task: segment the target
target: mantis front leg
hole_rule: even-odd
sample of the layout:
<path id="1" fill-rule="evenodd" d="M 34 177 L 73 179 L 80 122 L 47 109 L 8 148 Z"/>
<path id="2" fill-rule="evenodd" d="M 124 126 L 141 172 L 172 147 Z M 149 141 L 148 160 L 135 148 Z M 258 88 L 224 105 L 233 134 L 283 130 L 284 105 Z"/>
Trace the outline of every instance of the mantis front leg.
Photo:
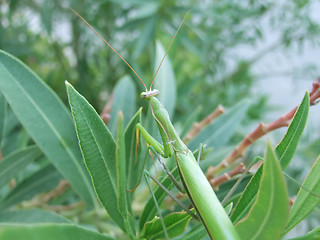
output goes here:
<path id="1" fill-rule="evenodd" d="M 152 147 L 151 150 L 157 158 L 159 162 L 167 174 L 173 182 L 180 192 L 185 193 L 185 189 L 181 186 L 167 167 L 165 163 L 156 155 L 156 153 L 160 154 L 162 157 L 167 158 L 171 156 L 171 148 L 169 144 L 169 141 L 161 127 L 159 127 L 159 130 L 162 137 L 163 145 L 162 145 L 150 135 L 144 127 L 139 123 L 136 126 L 137 128 L 141 133 L 148 145 Z"/>

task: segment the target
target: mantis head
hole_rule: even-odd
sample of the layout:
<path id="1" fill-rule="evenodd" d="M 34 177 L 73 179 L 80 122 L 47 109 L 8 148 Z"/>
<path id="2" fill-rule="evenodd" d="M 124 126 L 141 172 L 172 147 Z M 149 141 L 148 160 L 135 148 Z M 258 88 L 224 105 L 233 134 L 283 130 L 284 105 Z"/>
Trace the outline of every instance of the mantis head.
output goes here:
<path id="1" fill-rule="evenodd" d="M 152 97 L 154 97 L 158 95 L 159 95 L 159 90 L 155 89 L 154 90 L 146 91 L 147 92 L 142 92 L 140 95 L 141 98 L 144 98 L 148 100 Z"/>

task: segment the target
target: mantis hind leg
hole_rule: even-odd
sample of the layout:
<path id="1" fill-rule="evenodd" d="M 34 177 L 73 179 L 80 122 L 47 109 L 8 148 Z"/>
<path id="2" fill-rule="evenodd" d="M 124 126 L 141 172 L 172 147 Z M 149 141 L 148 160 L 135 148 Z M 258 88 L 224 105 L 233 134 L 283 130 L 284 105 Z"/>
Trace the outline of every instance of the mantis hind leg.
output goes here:
<path id="1" fill-rule="evenodd" d="M 176 200 L 177 204 L 181 206 L 186 212 L 194 218 L 198 220 L 199 220 L 198 216 L 197 216 L 186 206 L 173 194 L 160 182 L 154 177 L 146 170 L 144 172 L 145 177 L 148 184 L 149 188 L 151 188 L 149 180 L 146 177 L 148 177 L 152 179 L 157 185 L 167 193 L 169 197 L 171 197 L 175 202 Z M 150 190 L 155 201 L 156 201 L 156 199 L 155 197 L 152 189 L 150 189 Z M 158 209 L 158 203 L 155 203 L 157 207 Z M 159 212 L 159 209 L 158 210 Z"/>

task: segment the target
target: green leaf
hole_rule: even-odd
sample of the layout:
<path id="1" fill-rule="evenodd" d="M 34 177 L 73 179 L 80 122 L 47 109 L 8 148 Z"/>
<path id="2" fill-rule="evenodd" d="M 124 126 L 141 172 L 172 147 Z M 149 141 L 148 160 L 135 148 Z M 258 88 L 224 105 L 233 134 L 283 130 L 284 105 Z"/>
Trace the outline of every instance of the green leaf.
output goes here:
<path id="1" fill-rule="evenodd" d="M 139 229 L 142 230 L 146 222 L 152 220 L 156 215 L 158 211 L 156 207 L 155 203 L 152 197 L 150 197 L 141 215 L 139 222 Z M 157 186 L 155 190 L 154 189 L 154 194 L 157 200 L 157 202 L 160 206 L 167 194 L 161 187 Z M 164 186 L 169 190 L 174 186 L 172 180 L 168 177 L 170 176 L 166 176 L 161 182 L 163 186 Z M 179 180 L 180 176 L 177 168 L 175 168 L 175 169 L 171 171 L 173 176 L 178 180 Z"/>
<path id="2" fill-rule="evenodd" d="M 289 210 L 287 189 L 280 165 L 270 143 L 268 143 L 260 185 L 255 203 L 254 203 L 247 216 L 236 225 L 236 229 L 242 239 L 248 239 L 252 240 L 257 239 L 261 240 L 268 239 L 273 240 L 278 239 L 287 222 Z"/>
<path id="3" fill-rule="evenodd" d="M 35 142 L 57 169 L 71 184 L 75 190 L 89 206 L 96 204 L 94 193 L 88 174 L 82 161 L 71 116 L 62 102 L 53 91 L 26 66 L 21 61 L 6 53 L 0 50 L 0 90 L 17 117 Z"/>
<path id="4" fill-rule="evenodd" d="M 291 240 L 319 240 L 320 238 L 320 227 L 319 227 L 315 229 L 314 229 L 306 234 L 300 237 L 288 239 Z"/>
<path id="5" fill-rule="evenodd" d="M 86 99 L 81 95 L 66 81 L 66 86 L 72 113 L 76 128 L 80 146 L 84 160 L 91 177 L 97 195 L 100 201 L 109 214 L 119 227 L 124 230 L 123 220 L 118 208 L 117 201 L 117 187 L 115 151 L 116 146 L 113 137 L 103 121 L 92 106 L 88 103 Z"/>
<path id="6" fill-rule="evenodd" d="M 8 184 L 11 179 L 15 177 L 20 172 L 31 162 L 36 159 L 41 155 L 41 151 L 38 147 L 34 145 L 21 150 L 19 150 L 9 155 L 3 159 L 0 163 L 0 188 L 1 188 L 7 184 Z"/>
<path id="7" fill-rule="evenodd" d="M 140 147 L 137 146 L 136 131 L 136 127 L 137 123 L 141 122 L 141 114 L 142 108 L 140 108 L 130 121 L 125 131 L 125 137 L 126 155 L 127 177 L 128 185 L 128 189 L 132 189 L 138 183 L 140 175 L 143 170 L 143 163 L 144 163 L 140 157 Z M 131 195 L 129 195 L 129 199 L 131 199 Z"/>
<path id="8" fill-rule="evenodd" d="M 184 232 L 188 224 L 191 219 L 191 217 L 188 213 L 184 212 L 173 212 L 175 213 L 171 213 L 164 217 L 164 221 L 166 228 L 168 234 L 170 238 L 174 238 L 174 237 L 178 236 Z M 144 237 L 151 240 L 152 239 L 160 239 L 165 237 L 164 231 L 159 217 L 155 217 L 152 221 L 146 223 L 145 225 L 143 237 Z"/>
<path id="9" fill-rule="evenodd" d="M 57 186 L 61 178 L 61 176 L 52 165 L 48 165 L 50 166 L 45 167 L 29 177 L 24 180 L 13 189 L 5 198 L 0 204 L 0 209 L 4 209 L 19 203 L 22 201 L 30 199 L 36 195 L 52 189 Z"/>
<path id="10" fill-rule="evenodd" d="M 158 97 L 157 97 L 159 100 L 163 105 L 167 111 L 171 119 L 173 119 L 173 117 L 176 101 L 176 82 L 174 72 L 170 61 L 167 55 L 165 60 L 164 60 L 155 80 L 154 87 L 154 88 L 159 90 L 160 93 Z M 156 71 L 165 53 L 165 51 L 160 41 L 157 41 L 156 44 L 155 67 L 155 71 Z"/>
<path id="11" fill-rule="evenodd" d="M 0 239 L 29 240 L 44 240 L 42 239 L 51 240 L 77 240 L 81 239 L 90 240 L 112 240 L 112 238 L 90 230 L 86 229 L 74 224 L 54 223 L 47 223 L 43 224 L 21 225 L 23 224 L 15 225 L 10 225 L 0 224 Z"/>
<path id="12" fill-rule="evenodd" d="M 207 147 L 212 147 L 217 148 L 222 146 L 228 142 L 235 132 L 239 125 L 241 121 L 245 116 L 249 106 L 251 105 L 250 101 L 245 99 L 241 101 L 234 106 L 226 113 L 220 116 L 214 121 L 209 125 L 202 130 L 194 139 L 192 139 L 188 145 L 190 149 L 197 149 L 200 143 L 207 144 Z"/>
<path id="13" fill-rule="evenodd" d="M 142 53 L 143 53 L 145 49 L 153 38 L 155 32 L 156 26 L 156 17 L 157 16 L 153 15 L 146 20 L 146 27 L 145 25 L 144 29 L 139 36 L 136 46 L 132 55 L 133 55 L 133 59 L 135 59 L 139 58 Z"/>
<path id="14" fill-rule="evenodd" d="M 319 194 L 320 196 L 320 154 L 319 156 L 314 164 L 305 180 L 300 189 L 297 195 L 297 197 L 290 211 L 288 224 L 284 232 L 284 234 L 286 233 L 294 227 L 300 222 L 308 215 L 312 212 L 313 209 L 319 205 L 320 201 Z"/>
<path id="15" fill-rule="evenodd" d="M 198 225 L 194 227 L 191 231 L 179 238 L 176 238 L 176 240 L 192 240 L 196 239 L 199 240 L 205 237 L 206 236 L 208 236 L 207 232 L 203 224 L 198 224 Z"/>
<path id="16" fill-rule="evenodd" d="M 0 149 L 2 152 L 2 142 L 4 137 L 5 129 L 5 121 L 7 113 L 7 104 L 5 99 L 2 93 L 0 91 Z"/>
<path id="17" fill-rule="evenodd" d="M 244 191 L 240 198 L 231 214 L 230 218 L 233 223 L 237 222 L 249 209 L 254 201 L 258 190 L 262 173 L 263 169 L 263 165 L 261 165 L 261 166 L 257 171 L 252 177 Z"/>
<path id="18" fill-rule="evenodd" d="M 69 220 L 53 212 L 48 211 L 39 209 L 33 209 L 29 210 L 17 210 L 1 211 L 0 218 L 0 224 L 3 223 L 25 224 L 46 223 L 53 223 L 51 222 L 60 223 L 71 223 Z"/>
<path id="19" fill-rule="evenodd" d="M 127 125 L 134 113 L 136 108 L 136 89 L 134 84 L 130 76 L 123 76 L 116 85 L 114 91 L 114 96 L 111 113 L 111 117 L 110 122 L 108 126 L 113 136 L 116 136 L 117 126 L 117 118 L 118 114 L 121 110 L 124 116 L 124 125 Z"/>
<path id="20" fill-rule="evenodd" d="M 309 104 L 309 97 L 308 93 L 306 93 L 287 131 L 287 132 L 275 151 L 280 162 L 280 166 L 286 167 L 291 160 L 293 155 L 295 151 L 305 125 L 305 122 L 308 116 Z M 262 165 L 256 173 L 252 178 L 247 186 L 245 190 L 235 207 L 231 215 L 231 220 L 236 223 L 242 215 L 246 212 L 248 208 L 254 200 L 257 192 L 262 172 Z"/>
<path id="21" fill-rule="evenodd" d="M 119 112 L 118 117 L 117 141 L 116 146 L 116 158 L 117 180 L 117 189 L 118 205 L 119 211 L 123 219 L 124 225 L 127 233 L 132 235 L 131 236 L 135 236 L 134 227 L 134 222 L 130 221 L 129 217 L 128 208 L 129 203 L 128 202 L 128 198 L 126 188 L 127 190 L 127 184 L 126 161 L 126 151 L 124 131 L 123 122 L 124 121 L 122 112 Z"/>
<path id="22" fill-rule="evenodd" d="M 281 167 L 283 170 L 287 167 L 291 160 L 294 154 L 301 136 L 306 124 L 308 116 L 309 110 L 309 94 L 307 91 L 296 113 L 292 122 L 289 127 L 287 132 L 283 139 L 280 143 L 276 148 L 276 153 L 279 159 Z"/>

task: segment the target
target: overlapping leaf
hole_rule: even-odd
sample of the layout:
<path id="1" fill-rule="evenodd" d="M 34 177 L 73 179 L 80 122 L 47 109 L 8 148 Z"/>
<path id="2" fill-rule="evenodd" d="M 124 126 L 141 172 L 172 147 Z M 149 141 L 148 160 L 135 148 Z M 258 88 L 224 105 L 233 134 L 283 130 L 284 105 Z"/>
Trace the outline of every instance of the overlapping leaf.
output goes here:
<path id="1" fill-rule="evenodd" d="M 6 184 L 28 165 L 31 162 L 41 155 L 41 153 L 40 149 L 36 146 L 30 146 L 30 147 L 20 150 L 17 151 L 9 155 L 3 159 L 0 163 L 0 188 L 1 188 Z"/>
<path id="2" fill-rule="evenodd" d="M 4 209 L 19 203 L 22 201 L 28 200 L 37 195 L 46 191 L 52 190 L 53 188 L 57 186 L 61 178 L 61 176 L 52 165 L 43 168 L 24 180 L 13 189 L 4 199 L 0 204 L 0 209 Z"/>
<path id="3" fill-rule="evenodd" d="M 249 212 L 247 216 L 236 225 L 236 229 L 242 239 L 259 240 L 266 240 L 268 239 L 273 240 L 278 238 L 286 225 L 289 211 L 287 188 L 282 173 L 280 165 L 274 152 L 271 145 L 268 144 L 264 162 L 263 171 L 256 200 Z"/>
<path id="4" fill-rule="evenodd" d="M 284 138 L 278 146 L 275 151 L 280 162 L 280 165 L 284 167 L 288 165 L 292 158 L 295 151 L 308 117 L 309 107 L 309 97 L 308 93 L 306 93 L 298 109 L 297 110 Z M 234 222 L 238 221 L 242 215 L 246 212 L 248 208 L 254 200 L 258 189 L 261 176 L 262 172 L 262 165 L 252 178 L 249 183 L 234 209 L 231 215 L 231 220 Z M 285 142 L 287 145 L 281 143 Z"/>
<path id="5" fill-rule="evenodd" d="M 310 214 L 315 207 L 319 205 L 320 201 L 320 173 L 319 175 L 320 169 L 320 156 L 319 156 L 310 171 L 298 193 L 295 201 L 292 207 L 290 212 L 288 224 L 284 233 L 288 232 L 290 230 L 303 220 L 306 216 Z"/>
<path id="6" fill-rule="evenodd" d="M 0 50 L 0 90 L 5 97 L 8 103 L 28 133 L 44 153 L 67 180 L 69 180 L 75 190 L 89 206 L 93 206 L 96 202 L 93 189 L 88 174 L 82 161 L 71 116 L 66 108 L 54 92 L 25 65 L 17 59 Z"/>

